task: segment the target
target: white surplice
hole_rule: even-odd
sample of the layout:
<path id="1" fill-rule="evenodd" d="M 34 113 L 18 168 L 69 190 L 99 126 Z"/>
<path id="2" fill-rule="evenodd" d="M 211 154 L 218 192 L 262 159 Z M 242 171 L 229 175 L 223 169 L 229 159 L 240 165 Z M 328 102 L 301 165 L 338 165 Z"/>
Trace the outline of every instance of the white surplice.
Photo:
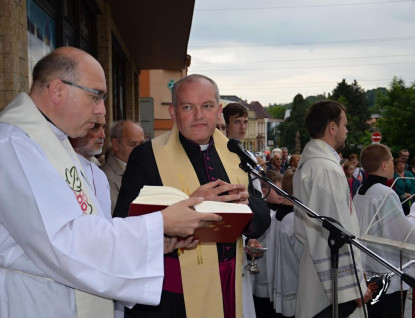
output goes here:
<path id="1" fill-rule="evenodd" d="M 402 205 L 398 196 L 394 190 L 380 183 L 376 183 L 370 187 L 364 195 L 356 194 L 353 200 L 361 229 L 360 234 L 372 235 L 401 242 L 415 243 L 414 219 L 411 213 L 410 217 L 406 217 L 402 209 Z M 374 244 L 367 245 L 371 250 L 396 267 L 400 268 L 400 255 L 398 250 L 388 248 Z M 390 273 L 388 269 L 372 258 L 362 253 L 362 261 L 363 267 L 368 277 L 381 274 Z M 389 287 L 386 293 L 389 294 L 401 290 L 400 277 L 394 275 L 391 280 Z M 410 259 L 404 254 L 402 261 L 403 264 L 407 263 Z M 406 272 L 412 275 L 415 274 L 414 268 L 410 268 Z M 403 282 L 403 290 L 408 290 L 409 286 Z"/>
<path id="2" fill-rule="evenodd" d="M 20 129 L 12 125 L 0 123 L 0 317 L 5 318 L 25 317 L 59 318 L 76 318 L 76 310 L 74 288 L 111 299 L 120 300 L 130 305 L 137 303 L 155 305 L 159 303 L 163 279 L 163 221 L 160 213 L 155 213 L 140 217 L 107 219 L 97 203 L 97 215 L 84 215 L 72 191 L 61 176 L 50 164 L 42 148 Z M 56 128 L 54 132 L 59 141 L 67 137 Z M 23 99 L 23 106 L 30 98 L 25 94 L 21 94 L 17 97 Z"/>
<path id="3" fill-rule="evenodd" d="M 359 224 L 352 203 L 348 184 L 343 170 L 328 144 L 318 139 L 312 139 L 305 147 L 302 153 L 301 158 L 293 179 L 294 196 L 298 198 L 301 202 L 320 215 L 332 217 L 342 224 L 344 228 L 357 236 L 359 235 Z M 312 317 L 331 304 L 332 298 L 332 288 L 330 250 L 328 244 L 329 232 L 323 228 L 321 223 L 308 217 L 302 210 L 295 208 L 295 218 L 294 227 L 296 236 L 305 246 L 300 260 L 299 281 L 297 300 L 296 318 L 305 318 Z M 360 294 L 354 272 L 352 258 L 349 250 L 349 246 L 345 245 L 339 250 L 338 299 L 339 304 L 360 298 Z M 354 247 L 354 253 L 356 261 L 360 285 L 364 294 L 367 289 L 361 269 L 360 251 Z M 364 317 L 362 308 L 357 308 L 350 317 Z"/>
<path id="4" fill-rule="evenodd" d="M 267 298 L 271 301 L 273 301 L 273 295 L 274 264 L 276 250 L 275 249 L 275 236 L 276 226 L 275 211 L 270 209 L 271 222 L 269 227 L 267 230 L 258 240 L 261 243 L 262 247 L 267 248 L 267 250 L 262 256 L 257 259 L 257 264 L 260 270 L 259 273 L 255 273 L 251 274 L 251 279 L 252 283 L 253 293 L 256 297 Z"/>
<path id="5" fill-rule="evenodd" d="M 281 221 L 275 220 L 275 239 L 274 243 L 275 249 L 275 254 L 273 263 L 274 273 L 273 300 L 275 311 L 286 317 L 290 317 L 295 315 L 297 296 L 299 264 L 304 245 L 294 236 L 294 213 L 292 212 L 286 215 Z"/>
<path id="6" fill-rule="evenodd" d="M 82 166 L 88 180 L 91 191 L 95 196 L 104 214 L 105 218 L 110 219 L 112 218 L 111 213 L 111 203 L 109 183 L 107 178 L 104 172 L 94 163 L 86 159 L 81 155 L 77 154 L 78 159 Z"/>

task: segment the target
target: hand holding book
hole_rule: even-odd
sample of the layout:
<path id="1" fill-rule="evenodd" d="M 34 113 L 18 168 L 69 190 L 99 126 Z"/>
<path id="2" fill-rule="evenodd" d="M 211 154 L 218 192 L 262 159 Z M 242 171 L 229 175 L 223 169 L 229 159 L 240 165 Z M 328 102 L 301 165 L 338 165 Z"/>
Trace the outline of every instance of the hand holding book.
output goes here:
<path id="1" fill-rule="evenodd" d="M 164 254 L 167 254 L 172 252 L 177 249 L 183 249 L 181 248 L 191 249 L 195 247 L 196 247 L 199 242 L 198 240 L 194 240 L 194 236 L 189 236 L 182 240 L 179 240 L 178 237 L 171 237 L 165 236 L 164 239 Z"/>
<path id="2" fill-rule="evenodd" d="M 236 241 L 237 237 L 241 235 L 243 230 L 253 215 L 248 205 L 223 202 L 209 201 L 205 201 L 201 198 L 190 198 L 183 192 L 177 189 L 169 187 L 151 186 L 144 186 L 140 192 L 139 196 L 134 200 L 130 207 L 129 216 L 137 216 L 153 212 L 162 210 L 163 218 L 165 223 L 164 228 L 166 234 L 173 236 L 181 236 L 186 237 L 194 233 L 194 237 L 202 242 L 210 242 L 231 243 Z M 190 209 L 193 205 L 194 210 Z M 232 185 L 224 185 L 227 187 Z"/>
<path id="3" fill-rule="evenodd" d="M 219 179 L 218 180 L 211 182 L 201 186 L 190 195 L 190 197 L 203 197 L 207 201 L 229 202 L 238 203 L 248 204 L 248 199 L 249 195 L 244 184 L 230 184 Z M 228 193 L 224 195 L 220 195 L 224 193 Z"/>
<path id="4" fill-rule="evenodd" d="M 190 199 L 183 200 L 169 206 L 165 209 L 161 211 L 163 216 L 164 229 L 164 233 L 168 235 L 186 237 L 194 234 L 194 231 L 198 228 L 209 226 L 211 221 L 221 221 L 222 217 L 212 213 L 199 213 L 190 208 L 203 202 L 203 198 L 188 198 Z M 163 204 L 162 200 L 159 197 L 158 203 Z"/>

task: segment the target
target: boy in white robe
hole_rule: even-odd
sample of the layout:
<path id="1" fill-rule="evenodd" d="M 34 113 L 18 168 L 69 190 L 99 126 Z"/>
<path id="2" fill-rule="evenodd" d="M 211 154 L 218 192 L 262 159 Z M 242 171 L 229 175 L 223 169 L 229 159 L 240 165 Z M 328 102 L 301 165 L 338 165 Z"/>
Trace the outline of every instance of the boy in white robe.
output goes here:
<path id="1" fill-rule="evenodd" d="M 283 202 L 276 212 L 275 216 L 276 222 L 276 232 L 274 244 L 276 251 L 274 261 L 274 307 L 276 312 L 281 314 L 283 318 L 290 317 L 294 317 L 297 299 L 298 277 L 300 259 L 303 251 L 303 245 L 296 237 L 294 233 L 294 207 L 292 202 L 283 197 Z M 282 182 L 282 190 L 291 196 L 293 193 L 293 179 L 294 171 L 288 169 L 285 173 Z"/>
<path id="2" fill-rule="evenodd" d="M 369 176 L 359 189 L 353 200 L 360 225 L 360 234 L 376 236 L 401 242 L 415 243 L 415 234 L 413 230 L 414 210 L 407 218 L 404 214 L 400 200 L 398 196 L 394 190 L 386 186 L 388 179 L 393 179 L 394 169 L 393 158 L 389 148 L 387 146 L 379 144 L 373 144 L 363 148 L 361 155 L 361 164 Z M 400 279 L 396 274 L 392 279 L 385 296 L 377 303 L 373 305 L 368 305 L 369 317 L 374 318 L 399 317 L 401 314 L 401 288 Z M 368 279 L 374 275 L 380 275 L 389 273 L 388 269 L 367 255 L 362 255 L 362 261 L 363 267 Z M 394 266 L 400 267 L 400 258 L 399 251 L 384 247 L 374 244 L 370 244 L 369 248 Z M 403 283 L 403 307 L 405 304 L 406 292 L 409 288 L 408 284 Z M 408 257 L 404 256 L 402 262 L 404 264 L 409 261 Z"/>
<path id="3" fill-rule="evenodd" d="M 276 315 L 273 304 L 274 293 L 273 291 L 274 281 L 275 255 L 276 251 L 275 247 L 276 223 L 275 215 L 276 211 L 282 202 L 282 197 L 280 196 L 272 189 L 268 185 L 262 184 L 262 192 L 266 199 L 267 204 L 270 210 L 271 223 L 267 230 L 258 240 L 263 247 L 267 247 L 268 249 L 264 254 L 257 259 L 257 264 L 260 270 L 260 273 L 251 273 L 251 276 L 253 291 L 256 316 L 265 318 L 276 317 Z M 282 175 L 275 171 L 271 170 L 267 172 L 267 176 L 276 186 L 281 187 Z"/>

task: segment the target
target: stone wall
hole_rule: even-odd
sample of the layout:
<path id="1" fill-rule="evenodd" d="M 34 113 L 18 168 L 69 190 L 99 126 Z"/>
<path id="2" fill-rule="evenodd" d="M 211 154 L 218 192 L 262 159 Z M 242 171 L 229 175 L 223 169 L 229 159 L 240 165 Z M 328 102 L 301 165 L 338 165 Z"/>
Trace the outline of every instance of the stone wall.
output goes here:
<path id="1" fill-rule="evenodd" d="M 7 106 L 20 91 L 29 92 L 28 64 L 27 24 L 26 0 L 0 0 L 0 110 Z"/>

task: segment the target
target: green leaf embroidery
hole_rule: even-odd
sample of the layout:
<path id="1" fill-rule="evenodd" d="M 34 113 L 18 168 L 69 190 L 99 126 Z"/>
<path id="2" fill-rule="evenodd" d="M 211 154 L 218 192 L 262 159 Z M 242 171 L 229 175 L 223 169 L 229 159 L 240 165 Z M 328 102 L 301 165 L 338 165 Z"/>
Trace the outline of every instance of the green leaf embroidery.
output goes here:
<path id="1" fill-rule="evenodd" d="M 80 178 L 79 178 L 77 170 L 75 166 L 73 166 L 70 170 L 66 169 L 65 171 L 66 181 L 70 188 L 75 191 L 79 193 L 82 189 L 82 184 Z"/>

